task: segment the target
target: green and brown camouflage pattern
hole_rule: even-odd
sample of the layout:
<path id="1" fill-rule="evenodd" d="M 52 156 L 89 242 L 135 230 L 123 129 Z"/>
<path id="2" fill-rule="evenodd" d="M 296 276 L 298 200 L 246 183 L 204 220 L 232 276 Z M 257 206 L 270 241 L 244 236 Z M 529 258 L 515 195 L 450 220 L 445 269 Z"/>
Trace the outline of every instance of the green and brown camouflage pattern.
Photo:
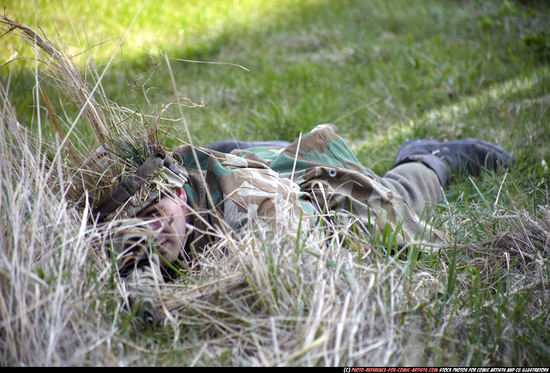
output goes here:
<path id="1" fill-rule="evenodd" d="M 337 136 L 334 125 L 319 125 L 286 148 L 277 150 L 260 147 L 244 150 L 234 150 L 230 155 L 203 148 L 194 148 L 189 145 L 181 146 L 172 154 L 188 171 L 190 181 L 185 187 L 191 209 L 190 224 L 195 227 L 191 233 L 187 244 L 190 251 L 199 250 L 208 242 L 222 233 L 223 229 L 238 233 L 253 221 L 268 222 L 274 229 L 283 227 L 290 234 L 296 233 L 298 224 L 303 229 L 324 219 L 332 223 L 344 224 L 351 223 L 379 235 L 389 229 L 395 233 L 397 245 L 402 246 L 407 243 L 428 242 L 432 245 L 438 245 L 445 240 L 444 235 L 419 218 L 424 212 L 427 202 L 436 202 L 440 187 L 435 174 L 425 167 L 426 178 L 421 174 L 418 184 L 429 183 L 435 197 L 423 198 L 423 185 L 395 187 L 399 183 L 376 175 L 360 163 L 341 137 Z"/>

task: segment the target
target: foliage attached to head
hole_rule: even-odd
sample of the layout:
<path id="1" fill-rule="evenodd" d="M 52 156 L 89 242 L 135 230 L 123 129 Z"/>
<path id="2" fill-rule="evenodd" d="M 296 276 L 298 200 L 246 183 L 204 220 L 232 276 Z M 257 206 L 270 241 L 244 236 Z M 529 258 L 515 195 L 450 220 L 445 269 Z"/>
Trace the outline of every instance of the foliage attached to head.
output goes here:
<path id="1" fill-rule="evenodd" d="M 54 44 L 44 35 L 40 35 L 30 28 L 19 24 L 4 16 L 0 20 L 0 28 L 4 35 L 15 32 L 33 48 L 37 59 L 47 67 L 48 82 L 54 85 L 57 91 L 73 102 L 80 114 L 64 136 L 63 144 L 67 149 L 71 143 L 70 137 L 76 124 L 76 120 L 82 116 L 95 139 L 83 149 L 80 145 L 79 157 L 73 153 L 67 166 L 73 178 L 66 197 L 83 208 L 89 200 L 94 219 L 103 220 L 107 218 L 132 216 L 140 208 L 156 199 L 164 192 L 168 192 L 171 188 L 183 186 L 187 178 L 185 173 L 164 150 L 157 137 L 158 128 L 147 126 L 139 120 L 139 114 L 128 115 L 114 103 L 103 97 L 97 89 L 100 82 L 90 91 L 86 82 L 82 78 L 71 58 L 62 52 L 62 48 Z M 101 106 L 94 97 L 100 97 Z"/>

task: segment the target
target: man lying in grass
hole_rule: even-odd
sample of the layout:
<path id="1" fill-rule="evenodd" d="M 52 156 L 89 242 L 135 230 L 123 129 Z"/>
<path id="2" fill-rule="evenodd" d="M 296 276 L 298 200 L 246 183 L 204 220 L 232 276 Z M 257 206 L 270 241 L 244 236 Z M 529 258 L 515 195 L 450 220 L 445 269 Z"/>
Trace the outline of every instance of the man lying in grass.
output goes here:
<path id="1" fill-rule="evenodd" d="M 90 192 L 95 220 L 118 234 L 112 235 L 112 246 L 121 276 L 129 286 L 131 303 L 141 305 L 140 316 L 156 318 L 154 293 L 159 283 L 173 279 L 181 269 L 201 265 L 193 262 L 197 255 L 226 234 L 236 238 L 255 229 L 259 232 L 282 232 L 296 236 L 305 233 L 316 224 L 344 224 L 373 232 L 390 229 L 396 233 L 395 246 L 420 243 L 437 246 L 445 241 L 444 234 L 430 226 L 427 221 L 429 207 L 442 201 L 442 187 L 447 185 L 453 172 L 465 172 L 474 176 L 484 168 L 493 170 L 514 165 L 514 159 L 499 147 L 480 140 L 468 139 L 440 143 L 429 140 L 416 140 L 405 143 L 399 151 L 395 165 L 382 178 L 362 166 L 332 125 L 320 125 L 293 143 L 250 143 L 222 141 L 200 149 L 187 144 L 168 154 L 154 146 L 141 148 L 148 152 L 144 162 L 136 161 L 139 147 L 128 146 L 118 153 L 101 150 L 81 169 L 81 175 L 100 175 Z M 113 230 L 117 222 L 124 222 L 123 229 Z M 132 172 L 123 171 L 133 167 L 138 169 Z"/>

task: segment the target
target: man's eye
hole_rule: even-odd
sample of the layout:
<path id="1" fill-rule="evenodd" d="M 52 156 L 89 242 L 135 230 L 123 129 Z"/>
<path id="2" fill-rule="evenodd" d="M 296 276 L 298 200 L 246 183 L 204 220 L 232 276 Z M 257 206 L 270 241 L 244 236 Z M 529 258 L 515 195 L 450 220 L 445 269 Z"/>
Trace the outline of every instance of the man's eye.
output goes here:
<path id="1" fill-rule="evenodd" d="M 157 218 L 164 216 L 165 216 L 165 214 L 163 210 L 159 208 L 158 208 L 151 210 L 148 214 L 148 216 L 152 217 Z"/>

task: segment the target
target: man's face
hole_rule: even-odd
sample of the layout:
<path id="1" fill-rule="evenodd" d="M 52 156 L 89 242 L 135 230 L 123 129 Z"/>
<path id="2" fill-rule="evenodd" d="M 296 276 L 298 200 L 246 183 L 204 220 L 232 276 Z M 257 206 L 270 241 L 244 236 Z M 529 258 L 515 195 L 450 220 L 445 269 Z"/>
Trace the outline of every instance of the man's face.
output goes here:
<path id="1" fill-rule="evenodd" d="M 149 227 L 158 232 L 157 241 L 159 244 L 158 251 L 168 262 L 173 263 L 178 256 L 183 252 L 186 239 L 186 217 L 188 211 L 186 205 L 187 197 L 183 188 L 178 188 L 174 191 L 176 196 L 165 196 L 157 203 L 141 211 L 137 216 L 149 221 Z M 166 263 L 161 260 L 161 265 L 166 267 Z"/>

